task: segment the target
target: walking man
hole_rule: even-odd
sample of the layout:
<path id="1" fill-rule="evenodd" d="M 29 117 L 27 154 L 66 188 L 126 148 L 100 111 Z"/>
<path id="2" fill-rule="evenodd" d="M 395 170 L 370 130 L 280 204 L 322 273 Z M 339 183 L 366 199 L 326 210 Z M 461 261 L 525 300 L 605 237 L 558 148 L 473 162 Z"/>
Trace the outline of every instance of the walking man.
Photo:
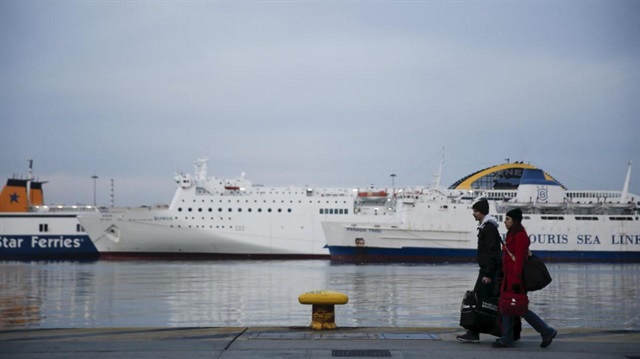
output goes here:
<path id="1" fill-rule="evenodd" d="M 498 229 L 499 223 L 493 216 L 489 215 L 489 202 L 485 199 L 481 199 L 472 205 L 473 215 L 478 222 L 477 262 L 479 266 L 479 273 L 473 290 L 480 296 L 488 297 L 493 296 L 493 291 L 497 276 L 500 270 L 501 261 L 500 236 Z M 457 340 L 464 342 L 475 343 L 479 342 L 479 332 L 471 330 L 467 330 L 466 334 L 457 336 Z"/>

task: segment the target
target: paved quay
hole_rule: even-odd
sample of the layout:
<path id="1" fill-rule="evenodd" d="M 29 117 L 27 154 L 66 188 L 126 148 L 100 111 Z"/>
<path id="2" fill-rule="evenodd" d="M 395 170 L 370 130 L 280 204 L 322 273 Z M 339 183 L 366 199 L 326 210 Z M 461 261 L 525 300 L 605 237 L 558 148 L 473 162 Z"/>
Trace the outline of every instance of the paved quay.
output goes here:
<path id="1" fill-rule="evenodd" d="M 494 337 L 481 335 L 481 342 L 476 344 L 460 343 L 454 337 L 462 332 L 460 328 L 350 327 L 339 327 L 334 330 L 312 330 L 306 327 L 235 327 L 159 328 L 133 327 L 127 328 L 64 329 L 40 329 L 0 330 L 0 358 L 6 359 L 57 358 L 74 359 L 129 358 L 141 359 L 178 358 L 224 358 L 228 359 L 249 358 L 367 358 L 375 357 L 402 358 L 451 358 L 460 359 L 471 358 L 482 359 L 517 358 L 521 359 L 546 358 L 580 359 L 601 358 L 640 359 L 640 331 L 618 330 L 558 329 L 559 334 L 548 348 L 543 349 L 539 347 L 541 339 L 536 332 L 529 328 L 523 329 L 522 338 L 513 348 L 498 349 L 490 347 Z"/>

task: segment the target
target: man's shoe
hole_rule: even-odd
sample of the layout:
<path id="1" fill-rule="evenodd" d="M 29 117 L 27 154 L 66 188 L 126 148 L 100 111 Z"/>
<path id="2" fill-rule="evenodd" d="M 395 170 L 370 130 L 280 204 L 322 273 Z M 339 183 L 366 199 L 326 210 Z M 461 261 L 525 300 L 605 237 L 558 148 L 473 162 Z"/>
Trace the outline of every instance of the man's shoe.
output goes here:
<path id="1" fill-rule="evenodd" d="M 492 347 L 495 348 L 509 348 L 513 346 L 509 345 L 508 345 L 504 343 L 498 339 L 496 341 L 492 343 Z"/>
<path id="2" fill-rule="evenodd" d="M 459 341 L 469 343 L 477 343 L 480 341 L 479 338 L 479 334 L 474 333 L 470 332 L 465 333 L 467 334 L 457 336 L 456 339 Z"/>
<path id="3" fill-rule="evenodd" d="M 545 338 L 543 338 L 542 342 L 540 345 L 541 348 L 545 348 L 549 346 L 552 342 L 552 340 L 556 337 L 557 333 L 557 330 L 554 329 L 554 332 L 549 337 Z"/>

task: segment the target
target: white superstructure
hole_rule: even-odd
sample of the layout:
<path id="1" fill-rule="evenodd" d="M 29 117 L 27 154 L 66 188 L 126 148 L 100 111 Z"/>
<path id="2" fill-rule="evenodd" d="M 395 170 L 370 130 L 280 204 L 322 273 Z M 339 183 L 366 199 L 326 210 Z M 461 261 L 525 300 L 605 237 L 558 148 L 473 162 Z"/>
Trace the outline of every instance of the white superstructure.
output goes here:
<path id="1" fill-rule="evenodd" d="M 374 189 L 363 191 L 353 188 L 324 188 L 292 186 L 288 187 L 270 187 L 253 185 L 244 175 L 230 180 L 207 176 L 207 159 L 198 159 L 195 164 L 195 175 L 177 174 L 175 178 L 177 186 L 173 199 L 167 207 L 115 208 L 103 213 L 81 216 L 80 221 L 91 237 L 102 257 L 117 256 L 202 257 L 265 257 L 302 258 L 325 257 L 329 255 L 321 225 L 322 221 L 340 220 L 351 221 L 364 216 L 355 214 L 358 202 L 363 202 L 364 208 L 370 209 L 364 217 L 376 217 L 388 215 L 388 200 L 385 191 Z"/>

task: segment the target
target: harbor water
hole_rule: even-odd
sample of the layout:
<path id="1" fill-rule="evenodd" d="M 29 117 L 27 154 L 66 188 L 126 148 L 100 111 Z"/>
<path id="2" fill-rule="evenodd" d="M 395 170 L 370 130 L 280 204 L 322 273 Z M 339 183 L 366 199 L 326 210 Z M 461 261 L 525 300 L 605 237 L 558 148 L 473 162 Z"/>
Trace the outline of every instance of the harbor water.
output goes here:
<path id="1" fill-rule="evenodd" d="M 336 306 L 336 324 L 346 327 L 458 327 L 460 304 L 465 291 L 472 288 L 479 268 L 474 264 L 406 264 L 362 265 L 332 264 L 329 260 L 273 261 L 253 261 L 104 261 L 84 262 L 62 261 L 57 262 L 37 261 L 30 262 L 0 261 L 0 328 L 87 328 L 160 326 L 183 327 L 254 326 L 305 326 L 309 324 L 311 308 L 298 302 L 298 295 L 308 291 L 326 289 L 342 292 L 350 296 L 347 305 Z M 560 328 L 590 328 L 640 330 L 640 264 L 561 264 L 551 263 L 549 267 L 554 281 L 542 291 L 530 293 L 531 308 L 551 325 Z"/>

